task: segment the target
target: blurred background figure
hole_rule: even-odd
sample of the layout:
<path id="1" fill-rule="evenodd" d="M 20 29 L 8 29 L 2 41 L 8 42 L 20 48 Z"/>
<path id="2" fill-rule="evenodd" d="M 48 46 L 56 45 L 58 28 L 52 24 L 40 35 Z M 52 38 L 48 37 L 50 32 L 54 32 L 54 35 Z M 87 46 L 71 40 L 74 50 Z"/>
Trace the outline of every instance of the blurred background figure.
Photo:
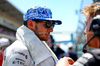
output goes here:
<path id="1" fill-rule="evenodd" d="M 55 41 L 52 35 L 51 34 L 48 38 L 48 40 L 46 41 L 48 45 L 55 54 L 59 60 L 61 58 L 65 52 L 58 46 L 55 44 L 54 45 Z"/>
<path id="2" fill-rule="evenodd" d="M 0 66 L 2 66 L 3 56 L 3 55 L 5 48 L 9 46 L 10 44 L 10 43 L 9 39 L 5 38 L 0 38 Z"/>
<path id="3" fill-rule="evenodd" d="M 75 62 L 77 59 L 77 55 L 76 51 L 73 50 L 73 47 L 69 47 L 69 49 L 67 53 L 66 52 L 66 56 L 72 58 Z"/>

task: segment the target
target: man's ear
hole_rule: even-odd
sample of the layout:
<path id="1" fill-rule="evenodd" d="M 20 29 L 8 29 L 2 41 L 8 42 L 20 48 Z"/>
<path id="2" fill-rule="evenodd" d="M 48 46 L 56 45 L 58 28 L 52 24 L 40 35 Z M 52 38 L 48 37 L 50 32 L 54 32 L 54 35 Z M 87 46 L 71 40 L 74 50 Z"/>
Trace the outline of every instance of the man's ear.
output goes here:
<path id="1" fill-rule="evenodd" d="M 28 20 L 27 23 L 28 28 L 30 29 L 34 29 L 35 25 L 35 22 L 32 20 Z"/>

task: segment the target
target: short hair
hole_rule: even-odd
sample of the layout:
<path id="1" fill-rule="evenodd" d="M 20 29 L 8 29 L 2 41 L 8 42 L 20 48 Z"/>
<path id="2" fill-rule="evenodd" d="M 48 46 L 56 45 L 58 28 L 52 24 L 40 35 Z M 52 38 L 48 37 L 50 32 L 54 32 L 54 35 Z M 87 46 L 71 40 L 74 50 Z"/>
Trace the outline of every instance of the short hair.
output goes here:
<path id="1" fill-rule="evenodd" d="M 92 18 L 99 14 L 100 14 L 100 2 L 96 2 L 96 3 L 91 4 L 84 7 L 82 11 L 81 11 L 85 16 L 90 15 Z"/>
<path id="2" fill-rule="evenodd" d="M 24 21 L 23 23 L 27 28 L 27 21 Z"/>
<path id="3" fill-rule="evenodd" d="M 27 25 L 28 19 L 26 22 L 25 20 L 23 24 L 27 27 Z M 31 20 L 34 21 L 38 23 L 39 21 L 38 20 L 40 19 L 35 19 Z"/>

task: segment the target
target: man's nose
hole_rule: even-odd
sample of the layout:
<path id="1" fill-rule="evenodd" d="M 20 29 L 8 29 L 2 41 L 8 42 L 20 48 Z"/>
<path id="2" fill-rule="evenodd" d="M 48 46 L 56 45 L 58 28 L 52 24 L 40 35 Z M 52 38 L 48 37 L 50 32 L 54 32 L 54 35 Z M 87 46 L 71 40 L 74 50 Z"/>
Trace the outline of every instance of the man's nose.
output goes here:
<path id="1" fill-rule="evenodd" d="M 48 32 L 53 32 L 53 30 L 52 26 L 48 29 L 50 31 Z"/>

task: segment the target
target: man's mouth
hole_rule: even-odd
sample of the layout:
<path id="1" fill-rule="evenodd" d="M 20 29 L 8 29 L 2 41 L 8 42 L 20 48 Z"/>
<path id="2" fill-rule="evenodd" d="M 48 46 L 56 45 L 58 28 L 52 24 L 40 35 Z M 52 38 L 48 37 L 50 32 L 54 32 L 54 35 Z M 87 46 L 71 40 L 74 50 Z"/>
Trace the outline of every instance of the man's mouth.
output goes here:
<path id="1" fill-rule="evenodd" d="M 50 34 L 50 32 L 46 32 L 46 34 Z"/>

